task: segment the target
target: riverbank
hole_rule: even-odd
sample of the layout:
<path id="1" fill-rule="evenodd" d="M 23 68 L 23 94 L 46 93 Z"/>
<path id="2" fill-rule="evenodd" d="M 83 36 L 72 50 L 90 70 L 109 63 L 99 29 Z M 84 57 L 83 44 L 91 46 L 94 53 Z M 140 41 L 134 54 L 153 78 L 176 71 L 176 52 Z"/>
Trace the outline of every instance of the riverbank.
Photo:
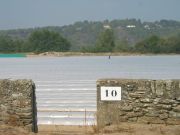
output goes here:
<path id="1" fill-rule="evenodd" d="M 76 56 L 122 56 L 135 55 L 139 55 L 141 54 L 137 54 L 133 53 L 134 54 L 128 53 L 91 53 L 75 52 L 45 52 L 43 53 L 37 54 L 33 53 L 29 53 L 28 52 L 27 57 L 45 57 L 43 56 L 52 57 L 61 57 Z"/>
<path id="2" fill-rule="evenodd" d="M 10 58 L 27 57 L 65 57 L 82 56 L 158 56 L 167 55 L 165 56 L 170 55 L 168 56 L 180 55 L 180 54 L 171 53 L 165 54 L 162 53 L 162 54 L 145 53 L 137 53 L 121 52 L 112 52 L 98 53 L 94 53 L 78 52 L 51 52 L 35 53 L 31 52 L 32 53 L 7 53 L 3 54 L 5 53 L 0 53 L 0 58 Z"/>
<path id="3" fill-rule="evenodd" d="M 167 54 L 160 54 L 144 53 L 132 53 L 126 52 L 128 53 L 124 52 L 116 52 L 108 53 L 110 52 L 104 53 L 91 53 L 75 52 L 46 52 L 42 53 L 38 53 L 40 54 L 32 53 L 27 53 L 26 56 L 29 57 L 61 57 L 76 56 L 149 56 L 164 55 L 180 55 L 178 54 L 173 54 L 175 53 Z"/>

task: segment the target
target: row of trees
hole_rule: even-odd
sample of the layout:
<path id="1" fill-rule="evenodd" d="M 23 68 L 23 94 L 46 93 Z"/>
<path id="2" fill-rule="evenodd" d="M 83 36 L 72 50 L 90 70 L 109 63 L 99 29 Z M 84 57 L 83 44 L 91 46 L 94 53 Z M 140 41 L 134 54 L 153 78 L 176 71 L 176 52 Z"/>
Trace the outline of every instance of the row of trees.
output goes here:
<path id="1" fill-rule="evenodd" d="M 101 33 L 100 34 L 97 39 L 95 46 L 87 47 L 83 47 L 81 50 L 84 52 L 112 52 L 115 46 L 114 35 L 113 31 L 111 30 L 113 29 L 107 29 Z"/>
<path id="2" fill-rule="evenodd" d="M 142 53 L 180 53 L 180 35 L 176 35 L 178 36 L 175 36 L 167 38 L 161 38 L 157 36 L 152 36 L 142 41 L 137 43 L 135 46 L 135 50 Z"/>
<path id="3" fill-rule="evenodd" d="M 133 46 L 128 44 L 127 40 L 123 40 L 116 42 L 115 41 L 115 37 L 112 29 L 104 29 L 106 30 L 102 31 L 98 37 L 94 46 L 83 47 L 80 51 L 87 52 L 130 52 L 151 53 L 180 53 L 180 34 L 176 36 L 174 36 L 167 38 L 161 38 L 157 36 L 154 35 L 141 41 L 137 43 Z M 31 33 L 27 40 L 14 39 L 8 36 L 0 36 L 0 52 L 7 53 L 28 52 L 36 52 L 38 53 L 50 51 L 58 51 L 60 52 L 69 51 L 71 46 L 70 42 L 66 39 L 62 37 L 59 33 L 53 31 L 45 30 L 39 30 Z"/>
<path id="4" fill-rule="evenodd" d="M 7 53 L 27 52 L 37 52 L 37 53 L 49 51 L 60 51 L 62 52 L 67 51 L 69 50 L 71 45 L 69 41 L 64 38 L 58 33 L 53 31 L 45 30 L 39 30 L 31 33 L 27 40 L 15 39 L 14 39 L 9 36 L 0 36 L 0 52 Z"/>
<path id="5" fill-rule="evenodd" d="M 79 51 L 81 47 L 86 46 L 90 46 L 95 45 L 96 41 L 97 38 L 100 32 L 103 31 L 104 27 L 105 26 L 109 25 L 114 32 L 115 41 L 115 45 L 121 44 L 122 46 L 122 42 L 124 44 L 126 40 L 127 40 L 129 44 L 134 44 L 137 42 L 145 39 L 152 35 L 157 35 L 160 37 L 168 37 L 179 32 L 180 32 L 180 21 L 167 20 L 163 20 L 152 22 L 144 22 L 138 19 L 125 19 L 121 20 L 117 19 L 116 20 L 112 20 L 98 21 L 97 22 L 93 21 L 83 21 L 74 23 L 74 24 L 62 26 L 52 26 L 40 28 L 17 29 L 13 30 L 0 30 L 0 35 L 4 34 L 8 35 L 12 37 L 16 37 L 22 39 L 27 39 L 32 32 L 36 30 L 45 29 L 47 29 L 51 31 L 55 31 L 59 33 L 65 37 L 70 41 L 72 45 L 71 50 L 74 51 Z M 136 27 L 132 28 L 127 28 L 128 25 L 133 25 Z M 118 49 L 122 48 L 121 46 L 116 48 Z M 125 45 L 123 48 L 126 47 Z"/>
<path id="6" fill-rule="evenodd" d="M 167 38 L 161 38 L 155 35 L 153 35 L 137 43 L 133 46 L 128 44 L 127 40 L 125 40 L 119 41 L 115 43 L 114 40 L 113 32 L 111 29 L 107 29 L 101 33 L 98 38 L 96 42 L 95 46 L 91 47 L 86 47 L 82 48 L 82 51 L 87 52 L 131 52 L 150 53 L 180 53 L 180 34 L 178 35 Z"/>

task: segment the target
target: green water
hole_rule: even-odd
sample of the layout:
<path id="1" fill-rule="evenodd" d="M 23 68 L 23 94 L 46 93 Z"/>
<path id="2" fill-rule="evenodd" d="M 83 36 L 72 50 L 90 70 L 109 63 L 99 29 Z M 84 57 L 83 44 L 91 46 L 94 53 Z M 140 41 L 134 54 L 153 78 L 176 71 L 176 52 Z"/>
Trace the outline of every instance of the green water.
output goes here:
<path id="1" fill-rule="evenodd" d="M 0 54 L 0 58 L 15 58 L 22 57 L 26 57 L 26 54 Z"/>

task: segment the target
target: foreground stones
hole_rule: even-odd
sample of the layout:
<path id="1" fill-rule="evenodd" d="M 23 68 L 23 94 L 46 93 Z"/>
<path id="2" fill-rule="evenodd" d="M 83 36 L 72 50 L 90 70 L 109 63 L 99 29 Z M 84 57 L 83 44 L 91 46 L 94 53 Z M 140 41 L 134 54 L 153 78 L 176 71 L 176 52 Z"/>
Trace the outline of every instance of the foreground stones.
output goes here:
<path id="1" fill-rule="evenodd" d="M 9 80 L 0 80 L 0 125 L 5 124 L 12 126 L 17 126 L 25 128 L 31 131 L 37 132 L 36 109 L 35 87 L 34 83 L 30 80 L 13 80 L 15 81 Z"/>
<path id="2" fill-rule="evenodd" d="M 180 125 L 180 80 L 138 80 L 118 79 L 105 79 L 97 81 L 97 122 L 99 127 L 103 127 L 107 125 L 118 124 L 122 122 L 134 122 L 150 124 L 150 123 L 159 124 L 167 124 Z M 101 101 L 100 96 L 100 86 L 120 86 L 122 89 L 122 101 Z"/>

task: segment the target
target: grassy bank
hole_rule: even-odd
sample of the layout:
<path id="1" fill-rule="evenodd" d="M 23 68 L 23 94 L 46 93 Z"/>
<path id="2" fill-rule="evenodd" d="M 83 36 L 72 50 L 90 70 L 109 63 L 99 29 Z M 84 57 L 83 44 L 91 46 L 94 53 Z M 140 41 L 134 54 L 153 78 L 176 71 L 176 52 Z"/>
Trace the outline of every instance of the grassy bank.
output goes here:
<path id="1" fill-rule="evenodd" d="M 0 58 L 14 58 L 31 57 L 63 57 L 80 56 L 148 56 L 165 55 L 180 55 L 178 54 L 173 53 L 167 54 L 163 53 L 159 54 L 147 53 L 136 53 L 120 52 L 115 52 L 109 53 L 111 52 L 103 53 L 91 53 L 75 52 L 49 52 L 39 53 L 35 53 L 31 52 L 33 53 L 17 53 L 11 54 L 13 53 L 7 54 L 0 54 Z"/>

